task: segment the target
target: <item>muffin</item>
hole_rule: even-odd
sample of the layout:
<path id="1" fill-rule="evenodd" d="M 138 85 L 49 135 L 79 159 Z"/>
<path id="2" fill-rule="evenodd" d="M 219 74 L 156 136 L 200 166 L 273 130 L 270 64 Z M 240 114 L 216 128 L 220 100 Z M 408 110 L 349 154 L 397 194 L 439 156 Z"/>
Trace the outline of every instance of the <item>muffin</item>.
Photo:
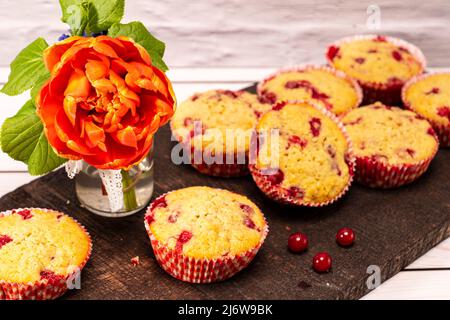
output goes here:
<path id="1" fill-rule="evenodd" d="M 226 190 L 196 186 L 172 191 L 157 198 L 149 207 L 145 217 L 145 226 L 150 238 L 154 253 L 159 264 L 168 273 L 179 280 L 195 283 L 209 283 L 227 279 L 246 267 L 256 255 L 268 232 L 268 227 L 263 214 L 254 203 L 244 196 L 236 194 Z"/>
<path id="2" fill-rule="evenodd" d="M 439 138 L 441 147 L 450 147 L 450 73 L 435 73 L 433 74 L 428 74 L 416 77 L 412 79 L 403 87 L 402 94 L 402 99 L 405 107 L 419 114 L 429 121 L 433 127 Z"/>
<path id="3" fill-rule="evenodd" d="M 322 107 L 311 102 L 284 102 L 274 105 L 273 109 L 261 117 L 256 128 L 256 154 L 249 167 L 251 173 L 257 185 L 268 197 L 283 203 L 308 206 L 321 206 L 329 204 L 341 197 L 348 189 L 352 181 L 354 165 L 351 143 L 346 134 L 343 126 L 332 113 Z"/>
<path id="4" fill-rule="evenodd" d="M 270 76 L 258 84 L 257 91 L 262 100 L 272 104 L 278 101 L 311 100 L 338 115 L 357 107 L 358 107 L 362 99 L 362 91 L 358 84 L 353 80 L 342 72 L 338 71 L 326 66 L 306 66 L 302 67 L 298 67 L 283 69 Z"/>
<path id="5" fill-rule="evenodd" d="M 343 116 L 342 120 L 353 143 L 353 147 L 356 160 L 356 180 L 363 184 L 373 187 L 389 188 L 396 187 L 412 182 L 425 172 L 438 149 L 438 139 L 430 124 L 420 116 L 413 112 L 395 107 L 386 106 L 380 103 L 354 109 Z"/>
<path id="6" fill-rule="evenodd" d="M 329 64 L 335 68 L 344 72 L 349 76 L 358 81 L 363 90 L 364 96 L 363 104 L 369 104 L 379 101 L 389 105 L 400 105 L 401 101 L 401 89 L 404 84 L 413 77 L 422 73 L 426 66 L 426 61 L 420 49 L 407 42 L 400 39 L 389 37 L 368 35 L 364 36 L 349 37 L 340 40 L 328 47 L 326 57 Z"/>
<path id="7" fill-rule="evenodd" d="M 0 299 L 15 300 L 26 300 L 30 299 L 37 300 L 54 299 L 65 293 L 73 279 L 85 265 L 91 253 L 91 242 L 89 234 L 73 219 L 62 213 L 51 210 L 31 208 L 32 209 L 17 209 L 0 213 Z"/>
<path id="8" fill-rule="evenodd" d="M 271 107 L 268 103 L 261 103 L 256 95 L 244 91 L 213 90 L 194 95 L 180 105 L 171 121 L 171 129 L 174 136 L 184 147 L 185 152 L 189 155 L 189 162 L 196 169 L 202 173 L 215 176 L 228 177 L 242 176 L 248 174 L 248 155 L 251 131 L 256 124 L 258 118 Z"/>

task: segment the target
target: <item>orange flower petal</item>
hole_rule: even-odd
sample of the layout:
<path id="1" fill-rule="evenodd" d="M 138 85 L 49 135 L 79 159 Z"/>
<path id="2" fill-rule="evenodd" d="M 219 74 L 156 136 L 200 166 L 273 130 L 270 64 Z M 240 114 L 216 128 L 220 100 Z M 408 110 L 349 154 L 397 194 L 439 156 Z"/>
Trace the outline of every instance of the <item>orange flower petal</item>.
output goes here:
<path id="1" fill-rule="evenodd" d="M 136 104 L 134 101 L 123 96 L 119 96 L 119 98 L 124 107 L 124 111 L 121 107 L 119 110 L 122 111 L 118 114 L 122 117 L 125 116 L 126 112 L 129 110 L 131 110 L 131 115 L 134 116 L 136 115 Z"/>
<path id="2" fill-rule="evenodd" d="M 50 71 L 52 71 L 54 66 L 61 60 L 61 57 L 67 50 L 69 48 L 77 41 L 82 37 L 74 36 L 63 40 L 45 49 L 43 53 L 43 57 L 46 68 Z"/>
<path id="3" fill-rule="evenodd" d="M 73 127 L 74 126 L 75 126 L 76 117 L 77 105 L 75 98 L 71 96 L 66 96 L 64 99 L 63 103 L 63 107 L 66 115 Z"/>
<path id="4" fill-rule="evenodd" d="M 84 126 L 85 132 L 89 140 L 94 147 L 98 146 L 99 143 L 104 143 L 105 139 L 105 134 L 103 129 L 93 123 L 94 122 L 86 121 L 84 124 Z"/>
<path id="5" fill-rule="evenodd" d="M 125 86 L 119 89 L 119 95 L 131 100 L 132 100 L 137 104 L 141 103 L 140 102 L 140 99 L 138 95 L 134 92 Z"/>
<path id="6" fill-rule="evenodd" d="M 127 63 L 120 59 L 115 59 L 111 61 L 111 66 L 110 68 L 120 76 L 122 77 L 126 75 L 129 72 L 128 69 L 129 68 L 128 63 Z"/>
<path id="7" fill-rule="evenodd" d="M 120 90 L 121 88 L 125 87 L 125 81 L 116 73 L 112 70 L 110 70 L 110 79 L 114 86 Z"/>
<path id="8" fill-rule="evenodd" d="M 142 63 L 136 62 L 130 62 L 129 65 L 133 67 L 133 70 L 135 70 L 138 72 L 139 76 L 149 78 L 154 74 L 153 69 L 149 66 Z"/>
<path id="9" fill-rule="evenodd" d="M 99 142 L 97 146 L 98 148 L 104 152 L 107 152 L 108 151 L 105 143 L 103 142 Z"/>
<path id="10" fill-rule="evenodd" d="M 67 147 L 73 151 L 74 151 L 82 155 L 94 155 L 95 153 L 91 151 L 89 151 L 89 149 L 77 143 L 73 140 L 70 140 L 66 142 Z"/>
<path id="11" fill-rule="evenodd" d="M 94 41 L 93 45 L 93 49 L 99 53 L 100 53 L 111 58 L 118 58 L 118 56 L 117 54 L 112 47 L 105 43 L 97 40 L 98 41 Z"/>
<path id="12" fill-rule="evenodd" d="M 99 91 L 106 93 L 110 92 L 112 93 L 116 92 L 116 88 L 110 80 L 106 79 L 100 79 L 91 82 L 92 86 Z"/>
<path id="13" fill-rule="evenodd" d="M 87 79 L 92 82 L 106 77 L 108 74 L 108 66 L 101 62 L 102 61 L 92 60 L 88 60 L 88 61 L 85 66 Z"/>
<path id="14" fill-rule="evenodd" d="M 137 140 L 136 136 L 132 127 L 129 126 L 125 128 L 116 132 L 115 135 L 116 140 L 123 145 L 135 148 L 137 148 Z"/>
<path id="15" fill-rule="evenodd" d="M 133 40 L 127 37 L 123 36 L 120 36 L 115 39 L 117 39 L 123 43 L 123 44 L 126 48 L 129 55 L 134 55 L 130 52 L 135 51 L 137 55 L 141 58 L 144 63 L 148 65 L 151 65 L 151 59 L 146 49 L 144 48 Z"/>
<path id="16" fill-rule="evenodd" d="M 80 97 L 85 98 L 89 95 L 91 87 L 90 83 L 88 79 L 85 75 L 83 71 L 82 71 L 78 69 L 74 70 L 69 79 L 67 87 L 64 93 L 65 96 Z"/>
<path id="17" fill-rule="evenodd" d="M 65 143 L 66 143 L 70 140 L 69 137 L 64 131 L 58 124 L 59 123 L 55 122 L 55 130 L 56 134 L 61 141 Z"/>
<path id="18" fill-rule="evenodd" d="M 136 43 L 135 44 L 135 45 L 138 50 L 141 57 L 146 64 L 151 65 L 151 60 L 150 56 L 145 48 L 140 45 Z"/>

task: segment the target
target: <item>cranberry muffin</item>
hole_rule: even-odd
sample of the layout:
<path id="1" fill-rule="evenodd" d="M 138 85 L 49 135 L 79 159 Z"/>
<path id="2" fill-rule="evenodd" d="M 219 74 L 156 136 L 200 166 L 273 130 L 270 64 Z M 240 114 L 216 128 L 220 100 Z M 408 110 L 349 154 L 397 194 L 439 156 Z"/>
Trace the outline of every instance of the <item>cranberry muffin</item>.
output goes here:
<path id="1" fill-rule="evenodd" d="M 417 113 L 422 116 L 430 122 L 439 137 L 441 147 L 450 147 L 450 73 L 434 73 L 416 77 L 411 80 L 403 87 L 402 94 L 402 99 L 405 107 Z"/>
<path id="2" fill-rule="evenodd" d="M 270 109 L 270 104 L 261 103 L 256 95 L 244 91 L 212 90 L 194 95 L 179 105 L 171 122 L 171 128 L 173 136 L 182 144 L 189 155 L 189 162 L 196 169 L 202 173 L 215 176 L 228 177 L 242 176 L 248 174 L 247 166 L 251 132 L 260 116 L 266 111 Z"/>
<path id="3" fill-rule="evenodd" d="M 304 101 L 311 100 L 338 115 L 348 111 L 359 106 L 362 99 L 362 91 L 358 84 L 352 79 L 343 73 L 326 66 L 318 66 L 311 65 L 307 66 L 290 68 L 283 69 L 268 77 L 258 84 L 257 91 L 262 100 L 273 104 L 277 102 L 299 100 Z"/>
<path id="4" fill-rule="evenodd" d="M 159 197 L 150 205 L 145 217 L 145 226 L 150 238 L 153 249 L 158 262 L 164 270 L 177 279 L 188 282 L 197 283 L 208 283 L 227 279 L 246 267 L 255 256 L 262 244 L 268 232 L 268 227 L 263 214 L 255 204 L 244 196 L 220 189 L 199 186 L 175 190 Z"/>
<path id="5" fill-rule="evenodd" d="M 351 151 L 351 143 L 346 134 L 343 126 L 334 115 L 319 105 L 314 105 L 310 102 L 284 102 L 274 105 L 273 109 L 262 116 L 257 125 L 256 132 L 258 145 L 255 158 L 249 166 L 253 178 L 260 189 L 269 197 L 283 203 L 308 206 L 320 206 L 329 204 L 341 197 L 348 189 L 352 181 L 354 161 Z"/>
<path id="6" fill-rule="evenodd" d="M 368 36 L 362 36 L 350 37 L 342 39 L 329 46 L 327 50 L 326 57 L 329 64 L 335 68 L 342 71 L 360 83 L 364 93 L 364 104 L 368 104 L 379 101 L 389 105 L 399 105 L 401 102 L 401 88 L 407 81 L 424 72 L 426 65 L 426 61 L 422 52 L 415 46 L 403 40 L 391 37 L 366 35 Z"/>
<path id="7" fill-rule="evenodd" d="M 54 299 L 65 293 L 67 289 L 67 279 L 83 268 L 91 254 L 91 241 L 89 235 L 82 226 L 65 214 L 51 210 L 30 208 L 32 209 L 18 209 L 0 213 L 0 299 L 17 300 L 33 299 L 37 300 Z"/>
<path id="8" fill-rule="evenodd" d="M 353 147 L 356 160 L 356 180 L 363 184 L 373 187 L 389 188 L 396 187 L 412 182 L 425 172 L 438 149 L 438 139 L 430 124 L 420 116 L 413 112 L 396 107 L 386 106 L 380 103 L 362 107 L 351 111 L 344 116 L 342 120 L 353 143 Z"/>

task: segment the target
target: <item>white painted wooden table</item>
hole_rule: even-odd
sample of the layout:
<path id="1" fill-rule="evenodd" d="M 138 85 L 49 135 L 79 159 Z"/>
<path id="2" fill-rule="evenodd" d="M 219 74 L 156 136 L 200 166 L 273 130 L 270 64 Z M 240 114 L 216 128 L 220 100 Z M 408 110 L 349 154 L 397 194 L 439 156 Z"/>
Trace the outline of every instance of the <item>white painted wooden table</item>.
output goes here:
<path id="1" fill-rule="evenodd" d="M 395 276 L 367 295 L 362 299 L 450 299 L 450 238 L 448 238 Z M 248 69 L 238 68 L 177 68 L 168 72 L 168 76 L 173 82 L 178 101 L 182 101 L 193 93 L 215 88 L 230 89 L 238 89 L 247 86 L 274 71 L 274 68 L 254 68 Z M 25 165 L 11 159 L 0 153 L 0 197 L 35 178 L 27 173 Z M 14 115 L 17 111 L 29 97 L 28 92 L 12 98 L 0 93 L 0 124 L 6 118 Z M 6 81 L 9 70 L 5 68 L 0 68 L 0 85 Z"/>

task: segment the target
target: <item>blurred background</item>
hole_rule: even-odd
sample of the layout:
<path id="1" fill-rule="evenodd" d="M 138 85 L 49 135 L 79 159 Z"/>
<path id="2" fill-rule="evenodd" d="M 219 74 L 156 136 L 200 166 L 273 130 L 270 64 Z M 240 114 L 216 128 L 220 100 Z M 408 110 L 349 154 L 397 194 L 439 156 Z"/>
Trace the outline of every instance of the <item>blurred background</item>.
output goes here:
<path id="1" fill-rule="evenodd" d="M 324 63 L 323 54 L 325 46 L 339 37 L 362 33 L 380 33 L 397 36 L 413 42 L 422 48 L 429 61 L 429 65 L 435 67 L 450 66 L 450 0 L 418 0 L 395 1 L 381 0 L 339 1 L 319 0 L 311 1 L 289 0 L 194 0 L 190 1 L 178 0 L 127 0 L 126 4 L 124 22 L 140 20 L 146 24 L 150 31 L 167 43 L 166 60 L 170 67 L 277 67 L 307 62 Z M 7 66 L 20 49 L 39 36 L 43 36 L 51 44 L 68 28 L 59 20 L 61 15 L 58 0 L 27 0 L 13 1 L 1 0 L 0 5 L 1 18 L 0 25 L 0 67 Z"/>

